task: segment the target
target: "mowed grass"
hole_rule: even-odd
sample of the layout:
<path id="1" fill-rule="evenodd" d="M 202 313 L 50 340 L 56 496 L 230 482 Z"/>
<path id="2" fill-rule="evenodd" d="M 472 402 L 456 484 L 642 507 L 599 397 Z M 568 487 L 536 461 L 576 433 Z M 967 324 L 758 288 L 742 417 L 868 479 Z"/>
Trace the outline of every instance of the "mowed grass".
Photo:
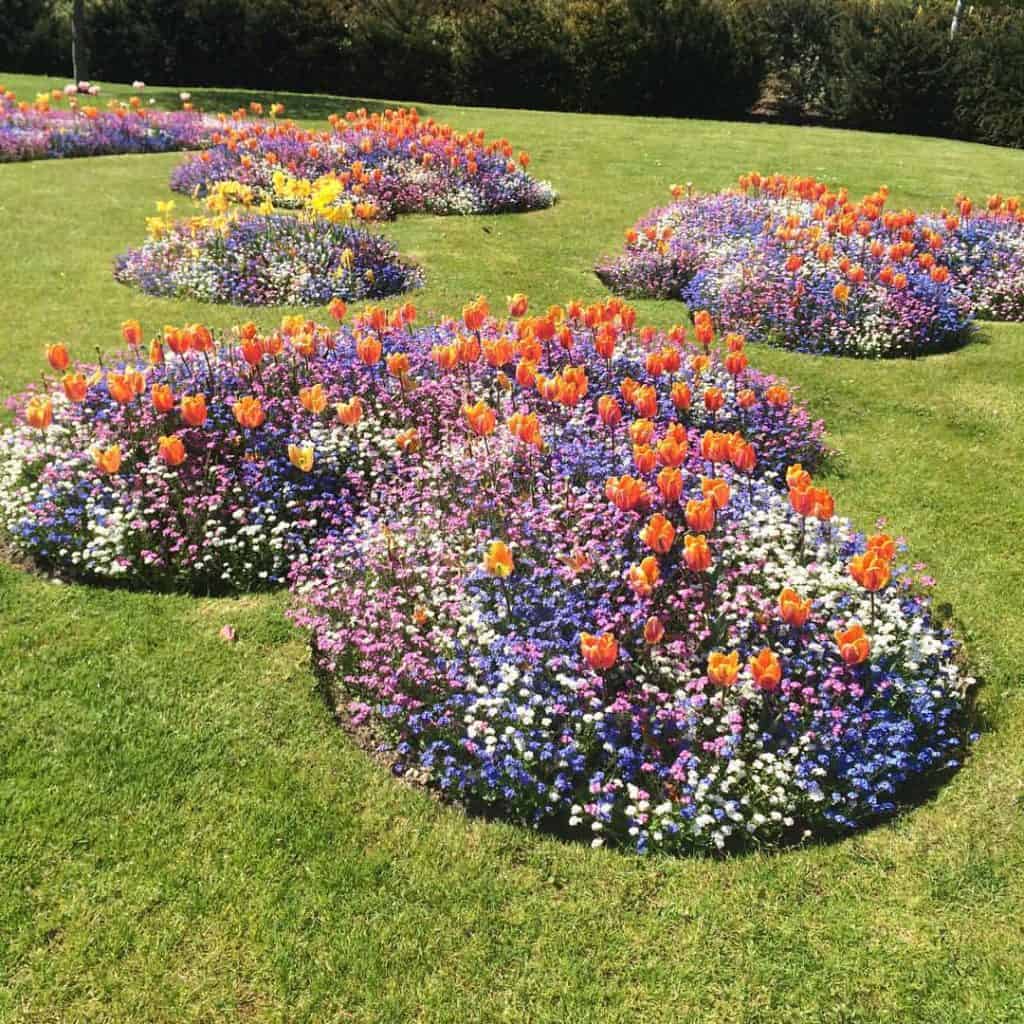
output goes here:
<path id="1" fill-rule="evenodd" d="M 754 364 L 787 375 L 826 423 L 839 454 L 830 480 L 842 510 L 867 527 L 881 514 L 939 580 L 935 599 L 952 607 L 978 675 L 985 732 L 967 766 L 933 799 L 892 824 L 834 845 L 728 859 L 643 859 L 556 842 L 513 827 L 474 821 L 395 781 L 337 730 L 315 689 L 303 644 L 284 619 L 284 594 L 216 601 L 57 585 L 0 564 L 0 1021 L 15 1021 L 716 1022 L 889 1022 L 1017 1024 L 1024 1019 L 1024 650 L 1024 327 L 987 325 L 977 344 L 945 356 L 875 364 L 757 350 Z M 429 107 L 423 113 L 512 139 L 563 194 L 554 210 L 522 216 L 458 219 L 408 217 L 385 229 L 425 266 L 429 284 L 415 299 L 423 317 L 452 312 L 481 291 L 498 306 L 511 291 L 526 291 L 535 305 L 605 294 L 589 270 L 598 254 L 618 247 L 624 228 L 679 181 L 710 189 L 751 168 L 813 174 L 862 192 L 889 183 L 893 204 L 940 205 L 961 189 L 976 196 L 1024 189 L 1024 153 L 942 141 L 783 127 Z M 0 165 L 0 391 L 21 388 L 40 372 L 43 344 L 64 338 L 79 355 L 116 346 L 119 321 L 134 315 L 151 331 L 168 322 L 276 322 L 282 310 L 255 312 L 143 298 L 110 279 L 113 254 L 138 240 L 178 155 Z M 285 97 L 291 111 L 313 117 L 363 101 Z M 641 302 L 641 319 L 667 326 L 684 316 L 677 303 Z M 0 75 L 24 96 L 57 83 Z M 230 110 L 251 96 L 219 92 L 211 100 Z M 216 638 L 223 623 L 237 627 L 236 646 Z"/>

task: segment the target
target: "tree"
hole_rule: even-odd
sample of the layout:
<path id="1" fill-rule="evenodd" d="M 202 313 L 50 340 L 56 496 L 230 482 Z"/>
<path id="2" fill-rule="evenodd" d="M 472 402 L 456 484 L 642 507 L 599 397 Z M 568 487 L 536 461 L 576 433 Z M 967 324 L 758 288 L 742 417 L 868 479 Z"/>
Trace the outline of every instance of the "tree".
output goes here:
<path id="1" fill-rule="evenodd" d="M 76 82 L 88 79 L 89 55 L 86 36 L 85 0 L 73 0 L 71 16 L 73 77 Z"/>

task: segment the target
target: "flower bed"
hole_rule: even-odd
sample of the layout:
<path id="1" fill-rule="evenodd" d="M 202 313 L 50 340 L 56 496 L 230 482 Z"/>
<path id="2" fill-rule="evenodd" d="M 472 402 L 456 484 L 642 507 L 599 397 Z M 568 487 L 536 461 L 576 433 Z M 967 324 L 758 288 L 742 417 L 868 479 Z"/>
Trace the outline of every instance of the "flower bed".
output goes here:
<path id="1" fill-rule="evenodd" d="M 1016 201 L 1000 201 L 981 217 L 920 216 L 911 211 L 887 212 L 885 188 L 854 204 L 843 189 L 835 192 L 811 178 L 743 176 L 738 189 L 700 196 L 675 188 L 676 203 L 651 213 L 628 232 L 625 253 L 599 263 L 597 273 L 609 285 L 628 295 L 678 296 L 693 307 L 708 309 L 723 328 L 742 332 L 752 339 L 809 352 L 875 357 L 912 356 L 952 348 L 972 337 L 972 313 L 1003 317 L 1024 300 L 1020 274 L 1023 229 Z"/>
<path id="2" fill-rule="evenodd" d="M 149 239 L 140 247 L 118 256 L 114 264 L 115 279 L 153 295 L 246 305 L 324 305 L 334 298 L 353 300 L 387 297 L 423 286 L 422 270 L 401 258 L 390 240 L 360 228 L 314 216 L 248 213 L 240 215 L 170 221 L 164 218 L 151 218 Z"/>
<path id="3" fill-rule="evenodd" d="M 606 400 L 600 414 L 589 392 L 630 376 L 653 423 L 679 422 L 695 450 L 702 430 L 743 431 L 757 449 L 743 456 L 753 476 L 774 472 L 795 458 L 813 465 L 823 454 L 822 430 L 792 398 L 782 383 L 714 353 L 684 353 L 680 328 L 669 337 L 635 329 L 632 310 L 616 302 L 583 308 L 575 304 L 546 316 L 505 324 L 480 316 L 479 337 L 451 322 L 413 330 L 414 310 L 408 303 L 390 314 L 375 306 L 358 318 L 353 328 L 326 329 L 298 318 L 286 318 L 281 330 L 261 338 L 249 324 L 216 343 L 205 327 L 169 328 L 145 350 L 137 323 L 126 324 L 129 356 L 106 367 L 73 369 L 61 345 L 49 353 L 62 382 L 14 401 L 20 423 L 4 433 L 0 454 L 0 524 L 18 552 L 72 578 L 123 580 L 138 586 L 235 591 L 276 583 L 316 538 L 341 534 L 394 470 L 406 466 L 403 449 L 433 444 L 459 417 L 462 380 L 528 408 L 559 407 L 567 420 L 603 415 L 608 422 L 602 464 L 625 473 L 632 459 L 650 460 L 646 447 L 628 436 Z M 566 441 L 557 457 L 565 473 L 585 472 L 593 451 Z M 343 303 L 334 302 L 331 311 L 343 317 Z"/>
<path id="4" fill-rule="evenodd" d="M 695 438 L 633 381 L 631 368 L 612 363 L 591 400 L 572 404 L 579 380 L 570 362 L 524 389 L 508 391 L 462 367 L 442 346 L 435 357 L 449 368 L 455 413 L 427 426 L 408 420 L 420 440 L 403 455 L 403 469 L 384 480 L 349 532 L 327 538 L 293 567 L 294 619 L 310 632 L 318 668 L 330 678 L 353 726 L 370 722 L 391 746 L 395 771 L 529 825 L 566 829 L 595 843 L 674 852 L 753 845 L 776 846 L 863 827 L 893 814 L 916 789 L 955 768 L 963 755 L 966 680 L 959 671 L 957 642 L 931 616 L 925 579 L 904 566 L 901 545 L 882 533 L 865 539 L 835 515 L 832 498 L 798 465 L 783 474 L 752 472 L 745 439 L 710 430 Z"/>
<path id="5" fill-rule="evenodd" d="M 228 180 L 247 185 L 281 201 L 274 187 L 274 176 L 285 172 L 293 178 L 311 181 L 330 175 L 337 178 L 351 198 L 371 200 L 383 214 L 426 212 L 438 214 L 469 214 L 519 212 L 550 207 L 557 197 L 549 183 L 537 181 L 525 171 L 530 159 L 524 151 L 517 154 L 505 139 L 485 144 L 483 132 L 460 133 L 431 119 L 422 120 L 416 111 L 403 108 L 380 115 L 362 110 L 333 118 L 330 132 L 307 131 L 287 122 L 275 125 L 247 124 L 221 132 L 212 148 L 185 161 L 172 172 L 171 189 L 202 197 L 215 183 Z"/>
<path id="6" fill-rule="evenodd" d="M 224 125 L 223 120 L 187 110 L 168 112 L 145 109 L 136 96 L 127 103 L 112 101 L 104 111 L 93 105 L 79 105 L 72 97 L 65 108 L 55 107 L 66 95 L 59 90 L 38 96 L 33 103 L 19 102 L 15 94 L 0 87 L 0 162 L 5 162 L 129 153 L 150 153 L 203 148 Z"/>

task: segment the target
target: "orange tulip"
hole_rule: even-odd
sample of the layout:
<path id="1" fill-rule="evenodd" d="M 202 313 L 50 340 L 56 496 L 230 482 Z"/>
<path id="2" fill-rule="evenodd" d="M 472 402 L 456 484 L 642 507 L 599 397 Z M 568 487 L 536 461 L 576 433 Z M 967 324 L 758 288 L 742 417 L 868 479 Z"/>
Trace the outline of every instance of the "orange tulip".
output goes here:
<path id="1" fill-rule="evenodd" d="M 657 487 L 666 503 L 674 503 L 681 497 L 683 486 L 683 477 L 681 472 L 678 468 L 671 466 L 666 466 L 659 473 L 656 479 Z"/>
<path id="2" fill-rule="evenodd" d="M 721 389 L 717 387 L 709 387 L 704 391 L 703 400 L 706 409 L 710 412 L 715 412 L 721 409 L 724 405 L 725 401 L 725 397 Z"/>
<path id="3" fill-rule="evenodd" d="M 891 561 L 895 557 L 896 551 L 896 545 L 894 540 L 887 534 L 875 534 L 867 538 L 867 550 L 876 552 L 883 560 Z"/>
<path id="4" fill-rule="evenodd" d="M 508 297 L 508 311 L 510 316 L 515 317 L 521 317 L 526 313 L 528 306 L 528 300 L 527 296 L 521 293 L 517 293 Z"/>
<path id="5" fill-rule="evenodd" d="M 68 368 L 70 361 L 68 351 L 65 345 L 59 343 L 48 346 L 46 350 L 47 359 L 51 367 L 58 372 L 63 372 Z"/>
<path id="6" fill-rule="evenodd" d="M 855 624 L 844 630 L 840 630 L 835 633 L 835 639 L 842 659 L 850 667 L 864 662 L 870 655 L 870 645 L 861 624 Z"/>
<path id="7" fill-rule="evenodd" d="M 745 473 L 752 473 L 757 464 L 757 456 L 755 447 L 751 444 L 746 442 L 738 435 L 733 435 L 739 440 L 731 440 L 729 448 L 729 460 L 735 468 Z"/>
<path id="8" fill-rule="evenodd" d="M 364 365 L 369 366 L 375 365 L 381 359 L 382 347 L 381 342 L 375 337 L 368 335 L 363 335 L 357 340 L 356 347 L 356 352 L 357 356 Z"/>
<path id="9" fill-rule="evenodd" d="M 61 382 L 65 394 L 69 401 L 76 403 L 83 402 L 88 391 L 88 382 L 83 373 L 69 373 L 64 375 Z"/>
<path id="10" fill-rule="evenodd" d="M 506 578 L 511 575 L 514 570 L 514 560 L 510 549 L 507 544 L 499 540 L 494 540 L 490 545 L 486 552 L 483 565 L 486 572 L 491 575 L 501 578 Z"/>
<path id="11" fill-rule="evenodd" d="M 683 464 L 686 458 L 687 450 L 685 442 L 681 443 L 672 437 L 664 437 L 657 446 L 657 455 L 659 460 L 664 466 L 677 467 Z"/>
<path id="12" fill-rule="evenodd" d="M 712 558 L 710 549 L 703 534 L 687 534 L 684 540 L 684 559 L 692 572 L 702 572 L 710 568 L 712 564 Z"/>
<path id="13" fill-rule="evenodd" d="M 180 406 L 182 419 L 188 426 L 199 427 L 206 421 L 208 415 L 205 397 L 200 395 L 182 397 Z"/>
<path id="14" fill-rule="evenodd" d="M 740 390 L 737 394 L 737 403 L 741 409 L 748 409 L 755 405 L 757 401 L 756 393 L 750 388 Z"/>
<path id="15" fill-rule="evenodd" d="M 411 364 L 408 355 L 404 353 L 399 352 L 389 355 L 386 359 L 386 365 L 389 373 L 395 377 L 402 377 L 409 373 Z"/>
<path id="16" fill-rule="evenodd" d="M 629 427 L 629 435 L 634 444 L 645 445 L 649 443 L 654 433 L 654 424 L 651 420 L 642 418 L 633 421 Z"/>
<path id="17" fill-rule="evenodd" d="M 628 573 L 628 581 L 633 590 L 640 596 L 645 597 L 650 596 L 661 577 L 660 568 L 657 558 L 648 555 L 638 564 L 631 567 Z"/>
<path id="18" fill-rule="evenodd" d="M 463 321 L 467 329 L 471 331 L 479 331 L 482 327 L 489 313 L 489 309 L 486 301 L 483 296 L 479 296 L 475 302 L 464 307 L 463 310 Z"/>
<path id="19" fill-rule="evenodd" d="M 611 395 L 603 395 L 598 399 L 597 408 L 599 417 L 606 426 L 613 427 L 621 421 L 622 417 L 622 410 L 615 398 Z"/>
<path id="20" fill-rule="evenodd" d="M 170 467 L 176 467 L 185 461 L 186 453 L 184 445 L 180 437 L 176 435 L 160 436 L 158 443 L 158 453 L 161 459 Z"/>
<path id="21" fill-rule="evenodd" d="M 462 414 L 473 433 L 479 436 L 488 436 L 494 431 L 496 423 L 496 413 L 483 399 L 472 405 L 462 404 Z"/>
<path id="22" fill-rule="evenodd" d="M 806 487 L 791 487 L 789 491 L 789 501 L 791 506 L 795 512 L 802 516 L 807 517 L 813 514 L 815 505 L 813 488 L 805 486 Z"/>
<path id="23" fill-rule="evenodd" d="M 168 413 L 174 408 L 175 398 L 170 384 L 153 384 L 151 390 L 151 402 L 155 410 L 162 414 Z"/>
<path id="24" fill-rule="evenodd" d="M 654 387 L 648 385 L 638 387 L 634 393 L 632 403 L 635 409 L 640 416 L 652 418 L 656 415 L 657 409 L 657 393 Z"/>
<path id="25" fill-rule="evenodd" d="M 643 631 L 645 642 L 649 645 L 656 645 L 663 639 L 665 631 L 664 625 L 659 618 L 655 616 L 651 616 L 646 620 Z"/>
<path id="26" fill-rule="evenodd" d="M 884 588 L 891 579 L 891 568 L 890 563 L 879 555 L 877 551 L 869 550 L 863 554 L 854 556 L 849 564 L 849 572 L 856 582 L 870 592 L 875 592 Z"/>
<path id="27" fill-rule="evenodd" d="M 533 446 L 539 449 L 543 448 L 543 440 L 540 427 L 540 422 L 534 413 L 526 414 L 516 411 L 507 422 L 508 428 L 513 435 L 522 442 Z"/>
<path id="28" fill-rule="evenodd" d="M 813 502 L 811 514 L 820 520 L 825 521 L 829 520 L 834 516 L 835 508 L 834 498 L 829 490 L 825 488 L 818 488 L 812 487 L 810 490 Z"/>
<path id="29" fill-rule="evenodd" d="M 843 283 L 838 283 L 834 286 L 832 294 L 834 298 L 839 302 L 844 304 L 849 300 L 850 290 L 849 286 Z"/>
<path id="30" fill-rule="evenodd" d="M 647 493 L 642 482 L 630 476 L 610 477 L 606 483 L 606 497 L 622 511 L 628 511 L 636 508 L 647 501 Z"/>
<path id="31" fill-rule="evenodd" d="M 738 376 L 750 364 L 745 352 L 739 351 L 737 352 L 730 352 L 726 357 L 725 362 L 725 366 L 728 372 L 734 376 Z"/>
<path id="32" fill-rule="evenodd" d="M 95 464 L 102 474 L 112 475 L 117 473 L 121 465 L 121 451 L 119 445 L 116 444 L 106 449 L 96 447 L 90 450 Z"/>
<path id="33" fill-rule="evenodd" d="M 347 305 L 341 298 L 333 298 L 328 306 L 328 311 L 330 316 L 339 323 L 343 320 L 347 313 Z"/>
<path id="34" fill-rule="evenodd" d="M 611 634 L 592 635 L 584 632 L 581 636 L 581 654 L 593 670 L 600 671 L 610 669 L 616 662 L 618 655 L 618 644 L 616 638 Z"/>
<path id="35" fill-rule="evenodd" d="M 294 444 L 289 444 L 287 450 L 290 463 L 302 472 L 309 472 L 312 468 L 314 463 L 315 455 L 314 447 L 310 445 L 299 446 Z"/>
<path id="36" fill-rule="evenodd" d="M 654 449 L 646 445 L 635 445 L 633 448 L 633 454 L 634 462 L 639 473 L 646 474 L 652 472 L 657 464 L 657 454 Z"/>
<path id="37" fill-rule="evenodd" d="M 727 482 L 720 478 L 707 478 L 701 477 L 701 489 L 706 498 L 712 501 L 716 509 L 724 509 L 729 503 L 731 496 L 731 491 Z"/>
<path id="38" fill-rule="evenodd" d="M 25 418 L 27 423 L 34 428 L 44 430 L 52 424 L 52 401 L 48 396 L 36 395 L 26 403 L 25 412 Z"/>
<path id="39" fill-rule="evenodd" d="M 778 688 L 781 682 L 781 664 L 779 656 L 766 647 L 760 651 L 756 657 L 750 659 L 748 663 L 755 685 L 761 690 L 772 691 Z"/>
<path id="40" fill-rule="evenodd" d="M 640 532 L 641 539 L 650 549 L 659 554 L 667 554 L 671 548 L 674 541 L 676 532 L 672 523 L 661 513 L 656 513 L 648 521 Z"/>
<path id="41" fill-rule="evenodd" d="M 703 459 L 713 462 L 727 461 L 729 456 L 729 435 L 708 431 L 701 438 L 701 455 Z"/>
<path id="42" fill-rule="evenodd" d="M 210 331 L 205 325 L 199 324 L 193 324 L 184 329 L 190 338 L 190 345 L 193 350 L 201 352 L 207 352 L 212 351 L 214 347 L 212 335 Z"/>
<path id="43" fill-rule="evenodd" d="M 797 463 L 792 465 L 787 468 L 785 479 L 788 487 L 791 489 L 803 489 L 811 486 L 812 479 L 809 473 L 803 469 L 801 464 Z"/>
<path id="44" fill-rule="evenodd" d="M 779 614 L 783 621 L 794 627 L 802 627 L 807 621 L 809 617 L 812 603 L 810 599 L 803 599 L 796 591 L 787 587 L 780 592 L 778 599 Z"/>
<path id="45" fill-rule="evenodd" d="M 151 365 L 162 365 L 165 361 L 162 343 L 158 339 L 154 338 L 150 344 L 149 353 L 149 361 Z"/>
<path id="46" fill-rule="evenodd" d="M 353 426 L 361 420 L 363 412 L 363 404 L 361 400 L 358 396 L 354 396 L 346 402 L 337 403 L 335 407 L 339 422 L 346 426 Z"/>
<path id="47" fill-rule="evenodd" d="M 312 386 L 300 388 L 298 394 L 300 402 L 305 410 L 313 414 L 318 415 L 326 409 L 327 401 L 327 397 L 322 384 L 318 383 Z"/>
<path id="48" fill-rule="evenodd" d="M 773 385 L 767 389 L 764 396 L 767 403 L 777 408 L 784 408 L 790 404 L 791 398 L 789 391 L 784 385 Z"/>
<path id="49" fill-rule="evenodd" d="M 420 436 L 416 428 L 409 428 L 400 432 L 395 439 L 397 447 L 403 452 L 409 454 L 414 453 L 420 450 L 422 443 Z"/>
<path id="50" fill-rule="evenodd" d="M 266 417 L 261 401 L 253 396 L 246 396 L 233 403 L 232 410 L 235 418 L 239 425 L 245 428 L 256 429 L 264 424 Z"/>
<path id="51" fill-rule="evenodd" d="M 671 400 L 676 409 L 680 411 L 685 411 L 690 409 L 692 401 L 692 393 L 687 383 L 678 381 L 673 384 L 670 394 Z"/>
<path id="52" fill-rule="evenodd" d="M 138 320 L 126 320 L 121 325 L 121 332 L 122 338 L 129 346 L 136 347 L 141 343 L 142 335 L 141 326 Z"/>
<path id="53" fill-rule="evenodd" d="M 736 683 L 739 672 L 739 654 L 735 651 L 725 654 L 721 652 L 714 651 L 709 654 L 707 664 L 707 674 L 709 681 L 720 686 L 731 686 Z"/>
<path id="54" fill-rule="evenodd" d="M 106 383 L 109 395 L 120 404 L 128 404 L 135 396 L 135 392 L 131 382 L 124 374 L 111 372 L 107 374 Z"/>
<path id="55" fill-rule="evenodd" d="M 713 529 L 715 521 L 715 504 L 709 497 L 702 500 L 691 499 L 687 501 L 685 509 L 685 518 L 688 529 L 702 533 L 708 533 Z"/>
<path id="56" fill-rule="evenodd" d="M 483 349 L 484 356 L 488 364 L 493 368 L 504 367 L 514 359 L 514 352 L 511 340 L 505 336 L 496 340 L 485 342 Z"/>

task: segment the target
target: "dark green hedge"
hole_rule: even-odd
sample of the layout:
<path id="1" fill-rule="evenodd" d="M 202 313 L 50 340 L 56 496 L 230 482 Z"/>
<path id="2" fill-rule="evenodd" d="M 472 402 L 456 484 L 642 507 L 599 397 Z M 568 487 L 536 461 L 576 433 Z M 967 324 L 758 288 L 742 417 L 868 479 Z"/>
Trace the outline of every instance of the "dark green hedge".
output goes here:
<path id="1" fill-rule="evenodd" d="M 966 4 L 960 31 L 952 41 L 948 30 L 955 0 L 579 0 L 217 0 L 86 0 L 92 75 L 96 79 L 314 92 L 486 105 L 617 113 L 741 118 L 753 115 L 893 131 L 956 136 L 1007 145 L 1024 146 L 1024 19 L 1018 2 Z M 5 0 L 0 6 L 0 68 L 70 75 L 69 5 L 59 0 Z"/>

